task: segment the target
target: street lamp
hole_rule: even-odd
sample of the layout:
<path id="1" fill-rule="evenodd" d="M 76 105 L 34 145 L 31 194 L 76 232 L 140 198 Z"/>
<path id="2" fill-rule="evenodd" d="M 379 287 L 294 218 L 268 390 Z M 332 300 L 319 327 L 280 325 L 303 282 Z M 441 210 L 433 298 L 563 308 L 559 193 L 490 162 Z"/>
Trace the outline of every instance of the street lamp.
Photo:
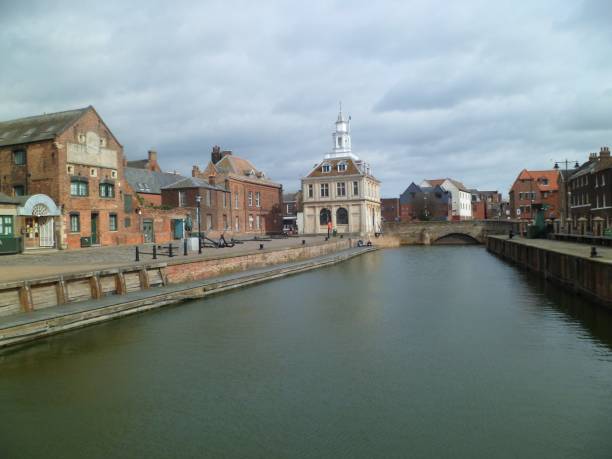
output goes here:
<path id="1" fill-rule="evenodd" d="M 195 198 L 196 204 L 196 212 L 198 224 L 198 254 L 202 254 L 201 226 L 201 216 L 200 207 L 201 201 L 201 197 L 198 193 Z"/>
<path id="2" fill-rule="evenodd" d="M 558 171 L 560 167 L 558 163 L 564 164 L 565 176 L 563 176 L 563 182 L 565 185 L 565 210 L 564 208 L 565 214 L 565 218 L 572 218 L 569 215 L 569 201 L 571 196 L 571 192 L 568 189 L 569 184 L 570 183 L 566 182 L 568 174 L 569 164 L 574 162 L 574 169 L 578 169 L 580 166 L 578 160 L 570 160 L 566 159 L 562 161 L 555 161 L 554 169 Z"/>

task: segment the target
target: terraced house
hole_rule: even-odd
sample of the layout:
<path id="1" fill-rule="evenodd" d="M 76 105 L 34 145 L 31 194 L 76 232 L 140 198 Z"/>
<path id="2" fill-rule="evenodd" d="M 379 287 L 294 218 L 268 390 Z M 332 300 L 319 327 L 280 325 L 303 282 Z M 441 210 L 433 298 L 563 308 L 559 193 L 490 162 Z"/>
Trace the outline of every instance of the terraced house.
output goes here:
<path id="1" fill-rule="evenodd" d="M 141 242 L 141 238 L 132 203 L 132 191 L 124 178 L 124 164 L 123 147 L 93 107 L 89 106 L 79 109 L 40 115 L 0 122 L 0 192 L 15 199 L 13 218 L 2 218 L 5 227 L 11 227 L 14 235 L 22 238 L 25 249 L 46 248 L 73 248 L 85 245 L 109 245 Z"/>

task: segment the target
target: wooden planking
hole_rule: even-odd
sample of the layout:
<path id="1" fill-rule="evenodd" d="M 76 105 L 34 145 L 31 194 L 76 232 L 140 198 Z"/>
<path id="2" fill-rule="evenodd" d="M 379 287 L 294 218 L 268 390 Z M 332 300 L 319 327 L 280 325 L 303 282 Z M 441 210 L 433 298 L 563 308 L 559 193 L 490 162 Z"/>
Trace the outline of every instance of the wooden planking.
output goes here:
<path id="1" fill-rule="evenodd" d="M 31 287 L 32 303 L 34 310 L 55 306 L 57 305 L 57 296 L 56 283 L 53 284 L 39 285 Z"/>
<path id="2" fill-rule="evenodd" d="M 141 290 L 140 272 L 125 272 L 124 275 L 125 282 L 127 293 Z"/>
<path id="3" fill-rule="evenodd" d="M 153 269 L 147 270 L 147 274 L 149 282 L 149 286 L 153 287 L 154 286 L 158 286 L 163 285 L 163 279 L 159 268 L 155 268 L 157 269 Z"/>
<path id="4" fill-rule="evenodd" d="M 115 275 L 107 275 L 105 276 L 100 276 L 100 283 L 101 287 L 102 295 L 112 295 L 117 293 L 117 281 Z"/>
<path id="5" fill-rule="evenodd" d="M 73 281 L 68 281 L 66 285 L 67 285 L 67 292 L 68 294 L 67 301 L 70 302 L 86 301 L 92 298 L 90 278 Z"/>
<path id="6" fill-rule="evenodd" d="M 16 289 L 11 289 L 0 291 L 0 316 L 16 313 L 21 311 L 21 308 L 19 294 L 19 288 L 14 288 Z"/>

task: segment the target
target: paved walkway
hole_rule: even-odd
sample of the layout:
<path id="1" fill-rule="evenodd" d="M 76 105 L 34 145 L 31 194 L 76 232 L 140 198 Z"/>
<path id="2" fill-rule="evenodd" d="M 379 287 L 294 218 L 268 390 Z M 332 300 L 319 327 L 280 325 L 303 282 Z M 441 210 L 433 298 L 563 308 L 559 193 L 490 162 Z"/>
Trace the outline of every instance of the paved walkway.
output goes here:
<path id="1" fill-rule="evenodd" d="M 515 236 L 512 241 L 521 244 L 540 248 L 552 251 L 590 259 L 591 245 L 585 244 L 545 239 L 528 239 Z M 598 256 L 595 260 L 612 264 L 612 247 L 606 247 L 596 246 Z M 507 240 L 508 236 L 489 236 Z"/>
<path id="2" fill-rule="evenodd" d="M 167 294 L 188 290 L 213 284 L 223 284 L 233 281 L 257 277 L 267 279 L 276 273 L 290 268 L 296 270 L 310 266 L 314 267 L 323 263 L 347 259 L 376 249 L 372 247 L 362 247 L 360 248 L 352 248 L 304 260 L 275 265 L 238 272 L 222 276 L 159 287 L 155 287 L 122 295 L 112 295 L 97 299 L 65 304 L 40 310 L 0 317 L 0 331 L 13 327 L 52 319 L 77 313 L 99 309 L 136 300 L 141 300 Z"/>
<path id="3" fill-rule="evenodd" d="M 111 268 L 135 264 L 135 246 L 114 246 L 77 249 L 60 251 L 30 252 L 23 254 L 0 256 L 0 282 L 38 278 L 52 275 L 73 273 Z M 231 248 L 204 248 L 201 256 L 196 252 L 190 252 L 186 258 L 183 254 L 183 248 L 180 241 L 175 241 L 174 246 L 180 245 L 178 256 L 171 258 L 159 256 L 157 260 L 153 260 L 151 255 L 141 254 L 140 259 L 141 263 L 161 262 L 171 260 L 202 258 L 209 259 L 240 255 L 258 250 L 260 244 L 264 244 L 264 249 L 276 249 L 301 245 L 304 238 L 308 244 L 321 243 L 325 240 L 323 236 L 317 237 L 293 237 L 268 241 L 252 241 L 237 245 Z M 143 251 L 151 252 L 153 244 L 144 244 L 139 246 Z"/>

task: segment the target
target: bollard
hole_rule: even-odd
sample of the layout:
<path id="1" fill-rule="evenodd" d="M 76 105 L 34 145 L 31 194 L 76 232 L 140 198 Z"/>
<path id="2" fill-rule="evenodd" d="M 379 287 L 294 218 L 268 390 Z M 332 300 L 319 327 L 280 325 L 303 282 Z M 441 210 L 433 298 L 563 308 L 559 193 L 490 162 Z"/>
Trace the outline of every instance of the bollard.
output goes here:
<path id="1" fill-rule="evenodd" d="M 304 240 L 302 240 L 302 245 L 305 245 L 306 243 L 306 241 Z"/>
<path id="2" fill-rule="evenodd" d="M 137 245 L 135 248 L 135 260 L 136 262 L 140 261 L 139 252 L 139 248 Z"/>
<path id="3" fill-rule="evenodd" d="M 153 245 L 153 259 L 157 259 L 157 246 L 155 245 Z"/>
<path id="4" fill-rule="evenodd" d="M 513 231 L 512 230 L 511 228 L 508 235 L 509 240 L 510 239 L 512 239 L 514 235 Z"/>
<path id="5" fill-rule="evenodd" d="M 262 250 L 264 249 L 264 244 L 259 244 L 259 249 Z"/>
<path id="6" fill-rule="evenodd" d="M 184 255 L 185 256 L 189 255 L 188 254 L 187 239 L 184 239 L 183 243 Z"/>
<path id="7" fill-rule="evenodd" d="M 172 243 L 169 243 L 168 250 L 168 255 L 169 257 L 173 257 L 174 256 L 173 253 L 173 248 Z"/>
<path id="8" fill-rule="evenodd" d="M 598 256 L 596 247 L 594 246 L 591 247 L 590 257 L 593 258 L 597 257 Z"/>

